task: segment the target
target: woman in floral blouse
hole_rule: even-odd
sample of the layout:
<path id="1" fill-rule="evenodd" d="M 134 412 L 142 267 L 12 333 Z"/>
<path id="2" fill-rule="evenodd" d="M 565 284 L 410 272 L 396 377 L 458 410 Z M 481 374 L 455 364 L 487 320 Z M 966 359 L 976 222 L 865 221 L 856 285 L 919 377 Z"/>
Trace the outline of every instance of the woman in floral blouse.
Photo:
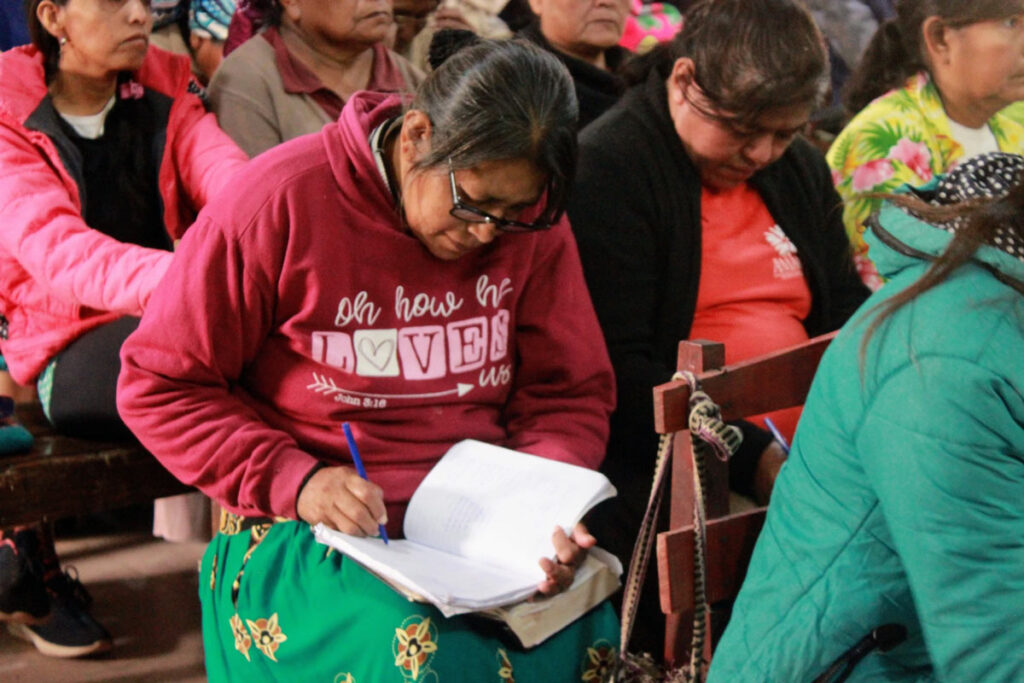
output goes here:
<path id="1" fill-rule="evenodd" d="M 858 269 L 865 283 L 876 290 L 883 282 L 868 257 L 863 235 L 866 221 L 882 202 L 875 195 L 890 192 L 907 183 L 917 186 L 956 166 L 963 159 L 992 151 L 1024 152 L 1024 103 L 1013 104 L 1024 97 L 1024 3 L 1019 0 L 903 0 L 897 4 L 897 17 L 879 28 L 845 94 L 848 110 L 858 113 L 835 140 L 827 156 L 837 189 L 845 202 L 843 219 L 854 247 Z"/>

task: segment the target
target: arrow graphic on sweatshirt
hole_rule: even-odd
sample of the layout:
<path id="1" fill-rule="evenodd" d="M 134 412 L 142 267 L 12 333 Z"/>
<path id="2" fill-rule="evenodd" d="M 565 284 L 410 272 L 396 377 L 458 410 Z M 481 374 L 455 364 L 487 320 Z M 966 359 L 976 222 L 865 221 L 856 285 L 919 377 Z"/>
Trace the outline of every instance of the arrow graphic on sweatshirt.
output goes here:
<path id="1" fill-rule="evenodd" d="M 462 383 L 457 383 L 455 388 L 436 392 L 413 394 L 387 394 L 360 392 L 345 389 L 337 386 L 333 380 L 323 375 L 312 373 L 314 382 L 306 388 L 327 396 L 338 394 L 343 394 L 360 397 L 373 398 L 398 399 L 431 398 L 456 394 L 460 397 L 465 395 L 474 388 L 474 384 Z"/>

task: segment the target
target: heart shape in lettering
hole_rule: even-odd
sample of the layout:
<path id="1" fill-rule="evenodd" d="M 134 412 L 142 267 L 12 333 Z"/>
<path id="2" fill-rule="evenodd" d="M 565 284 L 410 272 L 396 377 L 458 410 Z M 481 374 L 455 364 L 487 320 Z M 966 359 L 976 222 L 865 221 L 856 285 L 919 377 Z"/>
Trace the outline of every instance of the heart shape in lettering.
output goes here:
<path id="1" fill-rule="evenodd" d="M 383 340 L 375 344 L 371 339 L 365 338 L 359 342 L 359 353 L 379 371 L 383 371 L 388 364 L 394 352 L 394 342 L 391 340 Z"/>

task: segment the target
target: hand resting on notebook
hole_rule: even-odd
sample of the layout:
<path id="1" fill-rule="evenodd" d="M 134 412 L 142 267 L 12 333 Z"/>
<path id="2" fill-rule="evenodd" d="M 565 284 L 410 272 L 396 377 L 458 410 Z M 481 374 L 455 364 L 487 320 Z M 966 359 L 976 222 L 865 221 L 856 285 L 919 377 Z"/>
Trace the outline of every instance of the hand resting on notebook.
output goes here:
<path id="1" fill-rule="evenodd" d="M 596 539 L 590 534 L 582 523 L 577 523 L 572 532 L 571 537 L 567 536 L 562 528 L 557 525 L 552 536 L 552 542 L 556 551 L 557 563 L 546 557 L 539 559 L 539 565 L 546 575 L 546 579 L 538 585 L 538 591 L 545 595 L 553 595 L 569 587 L 573 582 L 576 568 L 582 563 L 587 554 L 587 550 L 596 545 Z"/>

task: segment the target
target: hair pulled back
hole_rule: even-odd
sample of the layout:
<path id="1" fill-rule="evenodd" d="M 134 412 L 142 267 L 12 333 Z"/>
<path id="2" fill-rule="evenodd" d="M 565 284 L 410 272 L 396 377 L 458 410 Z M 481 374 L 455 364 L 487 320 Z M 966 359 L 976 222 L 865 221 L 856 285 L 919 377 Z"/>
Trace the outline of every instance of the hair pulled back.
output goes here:
<path id="1" fill-rule="evenodd" d="M 254 34 L 263 27 L 278 27 L 282 24 L 283 8 L 279 0 L 241 0 L 236 7 L 238 11 L 246 16 L 252 24 L 252 33 Z"/>
<path id="2" fill-rule="evenodd" d="M 45 29 L 37 15 L 37 9 L 42 0 L 25 0 L 24 4 L 28 29 L 32 44 L 39 50 L 43 57 L 44 72 L 46 81 L 48 84 L 59 70 L 60 48 L 58 40 Z M 52 0 L 58 7 L 63 7 L 67 4 L 68 0 Z"/>
<path id="3" fill-rule="evenodd" d="M 896 16 L 880 25 L 865 51 L 860 63 L 847 84 L 843 98 L 844 105 L 851 114 L 857 113 L 873 100 L 892 89 L 902 86 L 909 77 L 920 71 L 929 69 L 923 35 L 923 23 L 931 16 L 937 17 L 949 27 L 958 28 L 982 21 L 1003 19 L 1020 13 L 1022 8 L 1020 0 L 898 0 L 896 4 Z"/>
<path id="4" fill-rule="evenodd" d="M 820 102 L 828 86 L 828 61 L 824 40 L 812 18 L 801 3 L 790 0 L 699 0 L 685 12 L 682 29 L 672 41 L 664 44 L 626 67 L 626 77 L 632 84 L 646 79 L 653 68 L 661 78 L 668 78 L 677 59 L 687 57 L 694 61 L 696 82 L 713 105 L 744 120 L 755 119 L 767 110 Z"/>
<path id="5" fill-rule="evenodd" d="M 437 33 L 431 46 L 431 59 L 434 69 L 418 90 L 409 108 L 424 112 L 429 117 L 432 127 L 430 152 L 416 164 L 420 169 L 450 163 L 456 168 L 470 168 L 485 162 L 519 159 L 527 160 L 549 176 L 547 210 L 538 220 L 555 222 L 564 211 L 576 166 L 576 124 L 578 109 L 575 91 L 567 69 L 556 57 L 530 44 L 516 40 L 506 41 L 482 40 L 468 32 L 447 30 Z"/>

